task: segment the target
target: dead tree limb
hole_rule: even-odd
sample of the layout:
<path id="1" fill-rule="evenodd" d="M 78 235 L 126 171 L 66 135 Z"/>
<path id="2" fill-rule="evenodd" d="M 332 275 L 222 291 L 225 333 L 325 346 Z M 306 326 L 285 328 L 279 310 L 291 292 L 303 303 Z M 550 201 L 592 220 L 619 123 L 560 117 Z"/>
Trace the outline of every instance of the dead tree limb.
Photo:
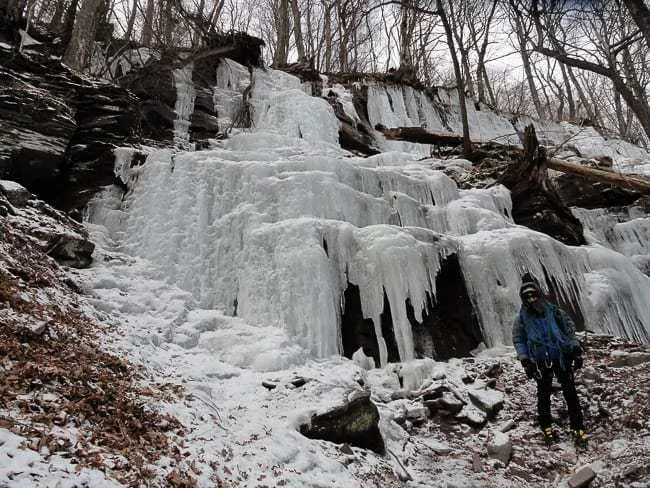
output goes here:
<path id="1" fill-rule="evenodd" d="M 548 168 L 566 173 L 578 175 L 589 179 L 607 183 L 639 192 L 645 194 L 650 194 L 650 180 L 639 176 L 627 176 L 622 174 L 565 162 L 557 159 L 552 158 L 548 162 Z"/>
<path id="2" fill-rule="evenodd" d="M 387 128 L 379 124 L 374 128 L 379 131 L 389 140 L 399 140 L 416 143 L 440 145 L 459 145 L 463 143 L 463 137 L 452 133 L 436 133 L 427 131 L 420 127 L 407 127 Z"/>

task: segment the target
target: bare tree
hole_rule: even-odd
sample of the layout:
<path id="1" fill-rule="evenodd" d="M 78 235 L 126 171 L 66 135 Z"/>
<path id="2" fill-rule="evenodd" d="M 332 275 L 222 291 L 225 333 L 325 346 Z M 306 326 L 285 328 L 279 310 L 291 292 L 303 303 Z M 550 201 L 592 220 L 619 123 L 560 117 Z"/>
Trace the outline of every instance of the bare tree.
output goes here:
<path id="1" fill-rule="evenodd" d="M 24 18 L 24 14 L 27 4 L 27 0 L 4 0 L 0 4 L 0 37 L 4 37 L 9 40 L 14 41 L 18 41 L 18 29 L 23 27 Z"/>
<path id="2" fill-rule="evenodd" d="M 302 61 L 306 60 L 304 43 L 302 30 L 301 21 L 300 9 L 298 4 L 298 0 L 291 0 L 291 7 L 293 19 L 293 31 L 294 29 L 295 42 L 299 60 Z"/>
<path id="3" fill-rule="evenodd" d="M 531 97 L 538 117 L 543 118 L 544 113 L 535 82 L 530 55 L 528 48 L 528 42 L 532 29 L 532 25 L 526 20 L 519 7 L 516 0 L 510 0 L 509 4 L 511 8 L 510 11 L 513 15 L 510 18 L 516 40 L 517 47 L 522 60 L 524 71 L 529 88 Z"/>
<path id="4" fill-rule="evenodd" d="M 629 11 L 636 24 L 643 34 L 645 38 L 648 47 L 650 50 L 650 10 L 644 1 L 645 0 L 623 0 L 623 2 Z"/>
<path id="5" fill-rule="evenodd" d="M 153 39 L 154 23 L 155 4 L 154 0 L 147 0 L 147 4 L 145 13 L 144 18 L 144 23 L 141 36 L 141 43 L 147 46 L 151 45 Z"/>
<path id="6" fill-rule="evenodd" d="M 521 3 L 534 23 L 536 34 L 533 45 L 535 51 L 558 60 L 568 66 L 593 72 L 610 80 L 614 89 L 618 93 L 635 115 L 645 132 L 646 137 L 650 138 L 650 105 L 647 94 L 648 81 L 647 77 L 648 51 L 645 45 L 641 50 L 639 44 L 640 38 L 638 30 L 630 30 L 629 26 L 634 24 L 626 21 L 626 16 L 619 1 L 596 0 L 585 5 L 579 10 L 573 9 L 558 0 L 532 0 Z M 572 39 L 557 39 L 554 29 L 548 28 L 559 23 L 572 23 Z M 589 40 L 588 44 L 583 43 L 585 38 Z"/>
<path id="7" fill-rule="evenodd" d="M 76 16 L 72 32 L 72 36 L 63 57 L 63 62 L 70 67 L 80 71 L 86 68 L 89 62 L 97 29 L 101 14 L 105 12 L 106 5 L 104 0 L 85 0 L 82 5 L 80 10 Z"/>
<path id="8" fill-rule="evenodd" d="M 273 12 L 275 30 L 276 34 L 276 44 L 273 59 L 273 66 L 282 66 L 287 64 L 290 36 L 289 13 L 289 0 L 278 0 L 277 5 L 277 10 Z"/>
<path id="9" fill-rule="evenodd" d="M 472 145 L 470 137 L 469 126 L 466 103 L 465 94 L 463 88 L 463 78 L 461 68 L 455 49 L 453 32 L 445 11 L 442 0 L 436 0 L 437 12 L 440 18 L 446 34 L 450 54 L 454 70 L 457 86 L 461 116 L 463 143 L 463 147 L 464 153 L 469 154 L 472 150 Z"/>

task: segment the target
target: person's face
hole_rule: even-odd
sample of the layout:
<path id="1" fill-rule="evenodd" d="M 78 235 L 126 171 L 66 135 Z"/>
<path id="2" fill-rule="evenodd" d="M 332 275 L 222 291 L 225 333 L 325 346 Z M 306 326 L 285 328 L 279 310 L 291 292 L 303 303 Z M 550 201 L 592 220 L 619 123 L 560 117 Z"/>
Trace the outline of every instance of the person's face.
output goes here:
<path id="1" fill-rule="evenodd" d="M 522 296 L 526 304 L 530 306 L 534 306 L 538 301 L 539 300 L 539 296 L 537 292 L 528 292 Z"/>

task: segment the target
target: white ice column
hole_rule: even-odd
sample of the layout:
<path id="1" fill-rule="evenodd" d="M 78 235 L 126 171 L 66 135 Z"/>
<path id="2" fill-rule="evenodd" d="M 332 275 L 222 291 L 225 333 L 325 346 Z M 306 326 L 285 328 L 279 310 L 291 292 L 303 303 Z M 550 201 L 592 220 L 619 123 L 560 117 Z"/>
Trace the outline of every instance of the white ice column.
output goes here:
<path id="1" fill-rule="evenodd" d="M 195 96 L 195 92 L 192 79 L 193 67 L 193 63 L 190 62 L 181 68 L 173 70 L 173 79 L 176 90 L 176 100 L 174 109 L 176 117 L 173 123 L 174 127 L 173 139 L 176 146 L 180 148 L 189 150 L 193 149 L 189 139 L 189 130 L 191 122 L 191 116 L 194 110 Z"/>

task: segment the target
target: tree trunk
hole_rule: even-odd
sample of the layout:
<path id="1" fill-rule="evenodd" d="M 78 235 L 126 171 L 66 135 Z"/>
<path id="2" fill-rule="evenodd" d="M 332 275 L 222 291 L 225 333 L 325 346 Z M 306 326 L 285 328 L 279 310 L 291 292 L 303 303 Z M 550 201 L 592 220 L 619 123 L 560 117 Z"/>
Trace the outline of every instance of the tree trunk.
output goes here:
<path id="1" fill-rule="evenodd" d="M 18 31 L 19 29 L 24 27 L 24 12 L 27 2 L 26 0 L 2 0 L 0 3 L 0 40 L 5 39 L 15 44 L 20 38 Z"/>
<path id="2" fill-rule="evenodd" d="M 145 14 L 144 23 L 141 36 L 141 43 L 145 46 L 151 46 L 153 38 L 153 32 L 154 12 L 155 4 L 154 0 L 148 0 Z"/>
<path id="3" fill-rule="evenodd" d="M 405 127 L 387 128 L 380 126 L 374 128 L 379 131 L 389 140 L 398 140 L 423 144 L 436 145 L 445 145 L 456 146 L 463 143 L 463 137 L 452 133 L 438 133 L 430 132 L 420 127 Z"/>
<path id="4" fill-rule="evenodd" d="M 329 73 L 332 69 L 332 24 L 331 20 L 332 6 L 327 0 L 323 0 L 324 16 L 324 30 L 323 34 L 325 42 L 325 46 L 324 61 L 325 72 Z"/>
<path id="5" fill-rule="evenodd" d="M 91 57 L 100 15 L 105 12 L 105 0 L 85 0 L 75 19 L 71 38 L 63 57 L 63 63 L 75 70 L 82 71 L 87 67 Z"/>
<path id="6" fill-rule="evenodd" d="M 413 59 L 411 47 L 413 39 L 413 31 L 411 19 L 413 15 L 412 8 L 412 0 L 403 0 L 400 10 L 401 19 L 400 20 L 399 39 L 400 43 L 399 50 L 399 65 L 400 69 L 411 70 L 413 66 Z"/>
<path id="7" fill-rule="evenodd" d="M 129 17 L 126 31 L 124 36 L 127 41 L 131 40 L 132 35 L 135 21 L 137 15 L 138 7 L 138 0 L 133 0 L 132 7 Z"/>
<path id="8" fill-rule="evenodd" d="M 58 33 L 61 31 L 62 27 L 64 13 L 66 12 L 66 6 L 64 0 L 58 0 L 56 3 L 55 10 L 49 23 L 49 27 L 52 32 Z"/>
<path id="9" fill-rule="evenodd" d="M 623 0 L 623 1 L 629 11 L 637 26 L 644 35 L 648 47 L 650 50 L 650 10 L 643 0 Z"/>
<path id="10" fill-rule="evenodd" d="M 650 195 L 650 180 L 643 178 L 643 176 L 628 176 L 618 173 L 569 163 L 555 159 L 550 159 L 548 163 L 548 167 L 554 170 L 577 175 L 597 181 L 611 184 L 643 193 L 645 195 Z"/>
<path id="11" fill-rule="evenodd" d="M 599 125 L 601 124 L 590 102 L 587 98 L 581 85 L 570 66 L 566 66 L 567 73 L 575 88 L 581 103 L 583 106 L 586 113 L 592 124 Z"/>
<path id="12" fill-rule="evenodd" d="M 476 80 L 478 95 L 478 101 L 482 103 L 486 103 L 486 90 L 490 98 L 490 105 L 495 108 L 496 102 L 490 83 L 485 64 L 485 60 L 490 38 L 490 27 L 498 4 L 498 0 L 492 0 L 489 12 L 485 20 L 485 28 L 480 48 L 478 45 L 479 37 L 475 25 L 470 21 L 468 26 L 474 47 L 477 53 L 477 59 Z"/>
<path id="13" fill-rule="evenodd" d="M 461 116 L 463 139 L 463 147 L 464 153 L 468 154 L 472 152 L 472 144 L 470 138 L 469 127 L 465 94 L 463 88 L 463 78 L 454 43 L 453 33 L 442 4 L 442 0 L 436 0 L 437 10 L 443 25 L 446 34 L 448 45 L 457 82 L 457 87 Z"/>
<path id="14" fill-rule="evenodd" d="M 527 48 L 527 38 L 520 16 L 519 18 L 520 12 L 514 12 L 513 17 L 516 36 L 519 46 L 519 50 L 523 65 L 524 71 L 529 88 L 532 100 L 539 119 L 544 117 L 541 103 L 538 94 L 537 88 L 535 84 L 530 58 Z"/>
<path id="15" fill-rule="evenodd" d="M 276 34 L 277 38 L 276 47 L 273 58 L 273 65 L 276 67 L 287 65 L 290 32 L 289 19 L 289 0 L 279 0 L 278 10 L 275 14 Z"/>
<path id="16" fill-rule="evenodd" d="M 349 20 L 345 8 L 346 5 L 339 2 L 338 7 L 338 17 L 339 43 L 339 50 L 338 54 L 339 60 L 338 70 L 342 72 L 348 71 L 349 63 L 348 56 L 349 34 L 350 36 L 349 27 Z"/>
<path id="17" fill-rule="evenodd" d="M 568 68 L 564 64 L 560 63 L 560 67 L 562 74 L 566 91 L 567 100 L 569 113 L 569 119 L 573 121 L 576 117 L 576 106 L 572 90 L 572 86 L 567 72 Z"/>
<path id="18" fill-rule="evenodd" d="M 306 60 L 304 43 L 301 22 L 301 17 L 299 8 L 298 4 L 298 0 L 291 0 L 291 9 L 292 11 L 294 32 L 296 47 L 297 52 L 299 61 L 304 61 Z"/>

